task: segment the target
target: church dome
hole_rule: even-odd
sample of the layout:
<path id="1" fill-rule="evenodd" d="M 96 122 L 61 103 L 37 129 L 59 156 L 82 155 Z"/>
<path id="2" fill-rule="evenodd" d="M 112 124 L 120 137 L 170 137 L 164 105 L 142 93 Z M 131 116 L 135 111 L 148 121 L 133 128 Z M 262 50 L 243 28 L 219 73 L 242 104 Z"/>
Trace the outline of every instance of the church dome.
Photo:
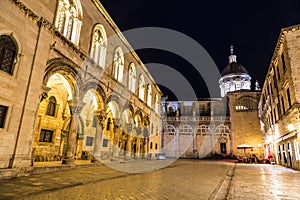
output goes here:
<path id="1" fill-rule="evenodd" d="M 251 90 L 251 78 L 248 72 L 245 67 L 238 63 L 236 59 L 236 55 L 233 54 L 233 47 L 231 44 L 230 49 L 229 63 L 221 73 L 221 77 L 219 81 L 219 85 L 221 90 L 221 97 L 224 97 L 228 92 L 232 92 L 244 90 Z"/>
<path id="2" fill-rule="evenodd" d="M 240 64 L 236 62 L 232 62 L 228 64 L 223 71 L 222 70 L 221 76 L 224 76 L 230 74 L 240 74 L 238 73 L 248 74 L 248 72 L 245 67 Z"/>

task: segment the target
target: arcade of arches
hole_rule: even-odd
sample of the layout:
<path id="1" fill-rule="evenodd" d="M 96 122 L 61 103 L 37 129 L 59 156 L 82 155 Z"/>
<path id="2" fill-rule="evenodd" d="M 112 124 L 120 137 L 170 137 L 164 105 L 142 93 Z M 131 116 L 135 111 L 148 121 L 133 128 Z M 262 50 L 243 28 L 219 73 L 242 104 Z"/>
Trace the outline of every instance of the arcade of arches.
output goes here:
<path id="1" fill-rule="evenodd" d="M 135 108 L 127 102 L 114 95 L 106 96 L 101 86 L 96 84 L 90 87 L 91 84 L 83 85 L 66 73 L 62 73 L 59 71 L 52 73 L 48 79 L 45 79 L 45 94 L 39 106 L 33 145 L 33 156 L 35 161 L 63 161 L 63 163 L 72 163 L 75 159 L 92 160 L 127 159 L 144 157 L 148 156 L 150 145 L 149 147 L 151 125 L 153 130 L 154 123 L 150 124 L 150 116 L 144 114 L 139 108 Z M 81 98 L 75 95 L 79 93 L 83 94 Z M 75 91 L 81 88 L 84 89 L 81 91 Z"/>

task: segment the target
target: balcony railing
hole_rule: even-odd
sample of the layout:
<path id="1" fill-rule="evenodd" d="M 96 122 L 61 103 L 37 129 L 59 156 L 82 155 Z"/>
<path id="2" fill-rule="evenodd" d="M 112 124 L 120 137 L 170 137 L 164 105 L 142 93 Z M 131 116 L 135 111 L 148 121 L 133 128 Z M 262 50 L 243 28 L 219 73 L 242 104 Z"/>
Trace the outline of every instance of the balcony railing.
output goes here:
<path id="1" fill-rule="evenodd" d="M 228 116 L 198 116 L 194 117 L 190 116 L 172 117 L 168 116 L 166 120 L 169 121 L 229 121 L 230 119 L 230 117 Z"/>

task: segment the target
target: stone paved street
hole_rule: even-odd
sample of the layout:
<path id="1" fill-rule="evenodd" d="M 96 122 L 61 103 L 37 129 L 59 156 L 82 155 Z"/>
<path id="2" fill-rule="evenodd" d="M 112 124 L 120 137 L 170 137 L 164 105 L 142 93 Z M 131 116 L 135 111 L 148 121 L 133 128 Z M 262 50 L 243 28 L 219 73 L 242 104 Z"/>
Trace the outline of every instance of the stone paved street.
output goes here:
<path id="1" fill-rule="evenodd" d="M 300 199 L 300 172 L 287 168 L 275 165 L 266 165 L 244 164 L 237 164 L 234 175 L 232 181 L 232 186 L 228 195 L 228 199 L 265 199 L 271 200 L 278 199 L 291 199 L 296 200 Z"/>
<path id="2" fill-rule="evenodd" d="M 141 161 L 135 161 L 107 163 L 110 167 L 103 165 L 64 171 L 32 175 L 28 177 L 24 177 L 2 181 L 0 185 L 0 199 L 110 199 L 205 199 L 300 199 L 300 173 L 295 171 L 278 166 L 266 165 L 257 165 L 235 164 L 227 162 L 179 160 L 167 166 L 169 160 L 143 160 Z M 145 173 L 128 173 L 127 171 L 138 172 L 142 168 L 151 170 Z"/>

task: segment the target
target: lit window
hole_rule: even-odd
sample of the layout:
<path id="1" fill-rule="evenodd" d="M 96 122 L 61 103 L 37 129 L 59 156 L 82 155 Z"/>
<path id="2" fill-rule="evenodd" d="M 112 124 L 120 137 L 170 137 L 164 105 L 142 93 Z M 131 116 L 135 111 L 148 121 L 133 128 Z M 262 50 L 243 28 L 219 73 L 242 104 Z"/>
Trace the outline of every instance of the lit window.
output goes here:
<path id="1" fill-rule="evenodd" d="M 5 72 L 9 74 L 13 74 L 13 68 L 15 57 L 17 53 L 17 49 L 15 43 L 11 37 L 6 35 L 1 35 L 0 38 L 0 70 Z"/>
<path id="2" fill-rule="evenodd" d="M 107 47 L 107 42 L 106 33 L 104 29 L 103 25 L 97 24 L 99 25 L 95 26 L 93 33 L 91 49 L 90 56 L 91 59 L 101 67 L 104 68 L 105 66 L 106 55 Z"/>
<path id="3" fill-rule="evenodd" d="M 57 101 L 56 103 L 56 98 L 53 96 L 52 95 L 49 99 L 47 109 L 46 115 L 55 116 Z"/>
<path id="4" fill-rule="evenodd" d="M 258 106 L 256 102 L 250 97 L 243 97 L 241 98 L 236 102 L 235 107 L 235 111 L 241 112 L 250 111 L 256 111 L 258 108 Z"/>
<path id="5" fill-rule="evenodd" d="M 145 91 L 145 80 L 143 75 L 142 73 L 139 77 L 139 98 L 143 101 L 144 101 Z"/>
<path id="6" fill-rule="evenodd" d="M 131 92 L 135 92 L 136 86 L 136 71 L 134 63 L 130 63 L 129 68 L 128 86 L 128 88 Z"/>
<path id="7" fill-rule="evenodd" d="M 152 91 L 151 84 L 148 84 L 147 91 L 147 104 L 150 108 L 152 105 Z"/>
<path id="8" fill-rule="evenodd" d="M 229 135 L 230 132 L 228 127 L 223 125 L 219 125 L 221 126 L 216 127 L 215 132 L 216 135 L 226 136 L 230 136 Z"/>
<path id="9" fill-rule="evenodd" d="M 51 130 L 41 129 L 40 134 L 39 142 L 52 142 L 53 132 L 55 132 Z"/>
<path id="10" fill-rule="evenodd" d="M 158 115 L 159 108 L 159 105 L 158 96 L 156 93 L 155 98 L 155 111 Z"/>
<path id="11" fill-rule="evenodd" d="M 196 134 L 199 135 L 207 135 L 211 133 L 210 128 L 209 127 L 205 125 L 202 125 L 198 127 L 197 130 Z"/>
<path id="12" fill-rule="evenodd" d="M 0 128 L 4 128 L 5 124 L 5 121 L 7 113 L 8 107 L 6 106 L 0 105 Z"/>
<path id="13" fill-rule="evenodd" d="M 119 48 L 116 48 L 114 55 L 113 66 L 113 71 L 115 80 L 116 79 L 120 82 L 122 82 L 123 78 L 124 61 L 123 51 L 122 51 L 121 47 L 117 47 Z"/>
<path id="14" fill-rule="evenodd" d="M 79 36 L 81 28 L 82 22 L 82 11 L 81 4 L 79 0 L 59 0 L 56 18 L 55 25 L 59 32 L 60 32 L 67 38 L 74 43 L 77 44 L 79 43 Z"/>
<path id="15" fill-rule="evenodd" d="M 176 128 L 174 126 L 170 125 L 166 125 L 164 131 L 167 135 L 176 135 Z"/>

